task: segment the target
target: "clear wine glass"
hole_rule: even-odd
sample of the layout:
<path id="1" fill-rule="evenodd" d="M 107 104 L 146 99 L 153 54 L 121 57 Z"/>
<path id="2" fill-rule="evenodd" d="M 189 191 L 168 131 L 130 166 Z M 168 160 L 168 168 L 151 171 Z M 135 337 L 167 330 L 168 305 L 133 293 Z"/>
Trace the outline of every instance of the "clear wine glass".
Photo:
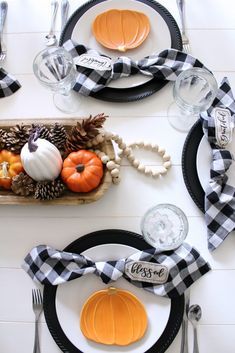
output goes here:
<path id="1" fill-rule="evenodd" d="M 33 62 L 33 70 L 35 75 L 43 86 L 50 89 L 54 92 L 53 99 L 56 107 L 63 112 L 69 113 L 73 113 L 77 111 L 79 107 L 79 101 L 78 94 L 72 90 L 73 86 L 75 85 L 77 73 L 75 65 L 72 58 L 71 54 L 61 47 L 51 47 L 45 49 L 37 54 Z"/>
<path id="2" fill-rule="evenodd" d="M 154 247 L 158 249 L 165 250 L 171 250 L 176 248 L 180 246 L 186 237 L 188 233 L 188 223 L 187 218 L 183 211 L 175 205 L 169 204 L 158 204 L 147 211 L 143 217 L 141 221 L 141 231 L 143 236 L 147 243 Z"/>
<path id="3" fill-rule="evenodd" d="M 167 114 L 170 123 L 176 130 L 188 132 L 198 118 L 200 113 L 208 109 L 216 96 L 218 88 L 217 82 L 212 73 L 205 69 L 199 68 L 194 68 L 183 71 L 177 78 L 173 87 L 173 92 L 174 102 L 169 106 Z"/>

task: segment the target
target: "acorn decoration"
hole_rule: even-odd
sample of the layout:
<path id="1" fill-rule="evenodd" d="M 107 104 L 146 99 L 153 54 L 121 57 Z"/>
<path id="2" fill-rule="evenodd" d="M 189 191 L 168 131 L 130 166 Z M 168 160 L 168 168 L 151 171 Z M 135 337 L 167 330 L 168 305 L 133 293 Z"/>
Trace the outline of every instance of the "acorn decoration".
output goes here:
<path id="1" fill-rule="evenodd" d="M 21 158 L 23 166 L 27 174 L 33 179 L 37 181 L 51 181 L 55 179 L 59 176 L 62 166 L 63 161 L 60 152 L 53 144 L 46 140 L 38 137 L 39 135 L 38 130 L 30 136 L 28 143 L 25 144 L 21 151 Z"/>

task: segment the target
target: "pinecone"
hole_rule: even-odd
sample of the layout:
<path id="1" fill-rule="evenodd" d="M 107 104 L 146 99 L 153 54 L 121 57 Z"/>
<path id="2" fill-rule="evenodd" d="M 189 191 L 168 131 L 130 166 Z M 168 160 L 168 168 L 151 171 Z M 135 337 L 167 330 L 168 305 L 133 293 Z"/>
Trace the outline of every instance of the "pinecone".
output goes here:
<path id="1" fill-rule="evenodd" d="M 14 127 L 10 128 L 10 130 L 7 134 L 7 139 L 5 144 L 5 148 L 10 151 L 15 153 L 19 153 L 24 145 L 27 143 L 30 133 L 30 129 L 29 127 L 22 124 L 23 125 L 18 125 L 18 124 Z"/>
<path id="2" fill-rule="evenodd" d="M 57 123 L 56 122 L 52 128 L 51 126 L 50 133 L 50 142 L 56 146 L 60 151 L 64 151 L 67 135 L 65 128 L 61 124 Z"/>
<path id="3" fill-rule="evenodd" d="M 6 130 L 0 129 L 0 150 L 4 149 L 6 145 L 7 138 L 7 134 L 8 135 Z"/>
<path id="4" fill-rule="evenodd" d="M 86 147 L 87 142 L 95 138 L 99 133 L 99 128 L 102 128 L 107 116 L 106 117 L 103 113 L 97 115 L 93 117 L 90 114 L 90 117 L 86 119 L 83 119 L 81 123 L 77 122 L 77 125 L 73 127 L 72 128 L 68 134 L 66 144 L 66 150 L 69 152 L 76 151 L 80 149 L 82 149 Z"/>
<path id="5" fill-rule="evenodd" d="M 46 126 L 38 124 L 32 124 L 32 128 L 31 129 L 30 134 L 35 133 L 37 130 L 38 134 L 38 137 L 42 139 L 46 139 L 46 140 L 50 141 L 50 132 L 48 128 Z"/>
<path id="6" fill-rule="evenodd" d="M 45 181 L 39 182 L 37 183 L 35 192 L 34 196 L 36 199 L 45 200 L 50 200 L 60 197 L 63 192 L 65 188 L 65 187 L 61 180 L 59 179 L 52 181 Z"/>
<path id="7" fill-rule="evenodd" d="M 22 172 L 14 177 L 13 177 L 11 186 L 12 190 L 15 194 L 23 196 L 27 196 L 35 192 L 35 182 L 27 175 Z"/>

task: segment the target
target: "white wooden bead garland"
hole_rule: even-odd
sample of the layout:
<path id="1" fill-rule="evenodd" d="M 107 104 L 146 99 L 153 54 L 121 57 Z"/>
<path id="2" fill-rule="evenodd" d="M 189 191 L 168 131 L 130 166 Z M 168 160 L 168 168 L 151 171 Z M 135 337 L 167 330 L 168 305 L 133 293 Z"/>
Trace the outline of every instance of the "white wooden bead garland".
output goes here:
<path id="1" fill-rule="evenodd" d="M 113 183 L 117 185 L 120 181 L 120 166 L 121 160 L 124 156 L 128 159 L 132 166 L 140 172 L 152 177 L 156 178 L 167 173 L 168 170 L 171 166 L 171 158 L 169 154 L 167 154 L 164 148 L 160 147 L 156 144 L 147 143 L 143 141 L 137 142 L 132 143 L 128 145 L 125 144 L 122 139 L 119 135 L 108 132 L 104 132 L 99 134 L 91 141 L 89 141 L 88 147 L 96 146 L 105 141 L 111 140 L 115 142 L 119 147 L 120 151 L 114 161 L 110 160 L 109 156 L 107 156 L 104 152 L 97 150 L 93 151 L 100 157 L 102 161 L 107 167 L 111 174 Z M 154 170 L 140 163 L 140 161 L 134 156 L 133 151 L 134 148 L 141 148 L 152 151 L 158 153 L 162 157 L 163 163 L 158 169 L 154 168 Z"/>
<path id="2" fill-rule="evenodd" d="M 104 164 L 106 164 L 107 169 L 109 170 L 112 178 L 112 182 L 115 184 L 119 184 L 120 180 L 121 180 L 120 175 L 120 164 L 116 163 L 116 161 L 110 160 L 110 157 L 103 152 L 97 149 L 95 150 L 91 150 L 90 148 L 90 151 L 94 152 L 101 160 Z"/>

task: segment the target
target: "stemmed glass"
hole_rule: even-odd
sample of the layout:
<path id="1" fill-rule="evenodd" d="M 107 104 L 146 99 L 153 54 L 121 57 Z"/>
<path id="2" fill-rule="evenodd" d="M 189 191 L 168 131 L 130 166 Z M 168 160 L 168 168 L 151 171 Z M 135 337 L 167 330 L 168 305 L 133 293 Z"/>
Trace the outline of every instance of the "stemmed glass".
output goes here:
<path id="1" fill-rule="evenodd" d="M 69 113 L 73 113 L 77 111 L 79 107 L 79 103 L 78 94 L 73 91 L 72 89 L 75 85 L 77 73 L 75 65 L 72 58 L 71 54 L 61 47 L 50 47 L 38 53 L 33 62 L 33 70 L 35 75 L 43 86 L 50 89 L 54 92 L 53 99 L 56 107 L 63 112 Z"/>
<path id="2" fill-rule="evenodd" d="M 167 115 L 170 123 L 174 128 L 180 131 L 189 131 L 198 118 L 200 113 L 208 109 L 216 96 L 218 88 L 217 82 L 212 73 L 205 69 L 199 68 L 194 68 L 183 71 L 177 78 L 173 87 L 173 92 L 174 102 L 169 106 Z"/>

